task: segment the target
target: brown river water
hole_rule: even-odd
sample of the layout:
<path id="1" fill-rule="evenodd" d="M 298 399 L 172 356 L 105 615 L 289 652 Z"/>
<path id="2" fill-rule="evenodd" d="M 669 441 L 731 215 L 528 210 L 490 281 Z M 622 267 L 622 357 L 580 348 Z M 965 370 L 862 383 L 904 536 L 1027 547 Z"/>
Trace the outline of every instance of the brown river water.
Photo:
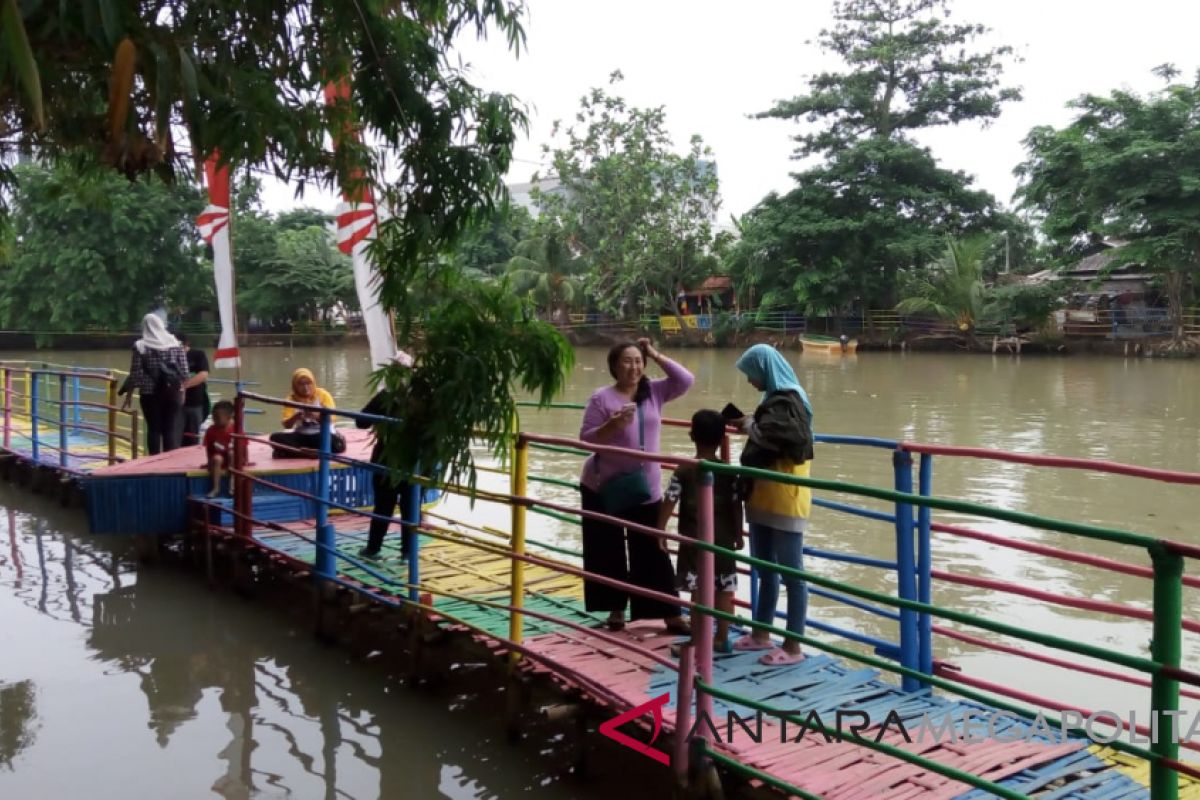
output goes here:
<path id="1" fill-rule="evenodd" d="M 534 738 L 514 748 L 504 741 L 501 701 L 464 666 L 447 688 L 425 692 L 403 689 L 382 669 L 316 643 L 303 625 L 230 595 L 210 592 L 199 578 L 168 568 L 139 566 L 123 540 L 88 538 L 83 514 L 0 484 L 0 797 L 260 797 L 653 797 L 668 791 L 664 773 L 598 740 L 587 780 L 575 778 L 555 738 Z M 813 402 L 816 431 L 1103 459 L 1200 472 L 1200 363 L 1118 359 L 867 353 L 849 359 L 789 354 Z M 1093 473 L 936 457 L 934 494 L 1200 544 L 1197 489 Z M 934 534 L 934 568 L 1062 594 L 1150 609 L 1150 581 L 942 534 Z M 1150 623 L 1059 607 L 1009 594 L 935 582 L 934 603 L 1127 652 L 1147 653 Z M 939 638 L 936 653 L 972 675 L 1084 707 L 1145 713 L 1149 692 Z M 244 350 L 244 373 L 265 394 L 282 394 L 293 368 L 307 365 L 345 408 L 366 402 L 367 350 L 349 347 Z M 753 407 L 758 394 L 733 370 L 737 350 L 670 352 L 697 375 L 695 388 L 668 408 L 671 416 L 685 418 L 698 408 Z M 894 531 L 888 524 L 817 509 L 806 545 L 895 559 Z M 891 488 L 892 463 L 888 450 L 821 445 L 813 476 Z M 1148 566 L 1146 552 L 1005 523 L 938 512 L 936 520 Z M 896 624 L 814 597 L 811 618 L 892 639 Z M 894 592 L 894 578 L 873 568 L 810 558 L 805 568 L 876 591 Z M 603 350 L 581 350 L 563 401 L 581 402 L 606 379 Z M 2 353 L 4 357 L 127 368 L 126 352 Z M 525 429 L 575 436 L 581 411 L 525 412 Z M 577 547 L 577 527 L 531 516 L 531 538 Z M 579 468 L 574 457 L 534 451 L 531 472 L 571 479 Z M 452 500 L 442 510 L 504 526 L 507 510 Z M 1185 664 L 1200 665 L 1200 635 L 1185 636 Z M 1200 619 L 1200 590 L 1185 590 L 1185 616 Z M 663 448 L 689 454 L 684 431 L 666 434 Z M 539 496 L 570 501 L 571 490 L 538 485 Z M 842 494 L 828 498 L 886 511 L 886 505 Z M 481 485 L 497 485 L 498 476 L 484 476 Z"/>

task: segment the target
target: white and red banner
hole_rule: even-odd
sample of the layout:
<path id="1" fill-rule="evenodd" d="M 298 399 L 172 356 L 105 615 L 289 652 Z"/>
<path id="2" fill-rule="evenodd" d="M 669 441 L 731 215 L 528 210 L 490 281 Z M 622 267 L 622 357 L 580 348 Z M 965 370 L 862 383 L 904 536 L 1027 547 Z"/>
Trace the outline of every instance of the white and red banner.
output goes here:
<path id="1" fill-rule="evenodd" d="M 206 161 L 204 166 L 209 195 L 209 204 L 199 216 L 197 222 L 202 238 L 212 246 L 214 255 L 214 275 L 221 329 L 218 346 L 214 356 L 214 368 L 236 368 L 240 366 L 240 357 L 236 336 L 236 321 L 234 313 L 234 285 L 229 226 L 230 210 L 229 167 L 218 165 L 218 154 L 214 152 Z"/>
<path id="2" fill-rule="evenodd" d="M 358 174 L 349 176 L 348 185 L 343 186 L 343 202 L 337 207 L 337 247 L 352 258 L 356 289 L 374 368 L 390 363 L 397 350 L 390 318 L 379 302 L 379 274 L 368 254 L 368 249 L 376 234 L 378 222 L 377 210 L 369 184 Z M 345 79 L 325 84 L 325 100 L 328 105 L 349 101 L 349 83 Z M 359 135 L 353 128 L 346 126 L 343 130 L 334 132 L 334 144 L 336 148 L 342 139 Z"/>

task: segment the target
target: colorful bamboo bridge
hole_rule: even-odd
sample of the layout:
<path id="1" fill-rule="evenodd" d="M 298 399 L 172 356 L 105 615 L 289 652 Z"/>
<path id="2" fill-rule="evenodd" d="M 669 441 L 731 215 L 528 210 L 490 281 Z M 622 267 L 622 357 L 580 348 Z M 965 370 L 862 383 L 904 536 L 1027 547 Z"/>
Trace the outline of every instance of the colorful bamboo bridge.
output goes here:
<path id="1" fill-rule="evenodd" d="M 677 601 L 693 615 L 694 643 L 672 656 L 676 637 L 645 621 L 612 633 L 583 608 L 583 580 L 608 583 L 652 597 L 655 593 L 585 572 L 573 547 L 528 536 L 530 513 L 576 525 L 583 514 L 575 504 L 539 498 L 531 483 L 571 489 L 573 481 L 529 472 L 531 451 L 575 456 L 599 451 L 656 459 L 669 468 L 694 461 L 671 455 L 648 455 L 526 432 L 519 435 L 509 464 L 484 466 L 474 511 L 454 508 L 465 487 L 439 486 L 451 501 L 425 505 L 421 518 L 402 521 L 418 533 L 405 553 L 391 537 L 379 561 L 359 559 L 372 504 L 369 433 L 348 429 L 346 453 L 330 453 L 332 416 L 321 408 L 323 447 L 275 461 L 262 438 L 244 432 L 246 403 L 280 404 L 278 399 L 241 391 L 237 400 L 238 443 L 231 499 L 207 500 L 199 447 L 80 468 L 91 528 L 98 533 L 186 534 L 189 545 L 207 564 L 223 550 L 312 586 L 318 598 L 351 597 L 355 603 L 408 615 L 416 632 L 424 626 L 486 646 L 516 686 L 533 683 L 553 687 L 570 713 L 608 719 L 600 731 L 674 770 L 679 786 L 718 794 L 717 774 L 804 798 L 1154 798 L 1200 798 L 1200 738 L 1147 737 L 1184 713 L 1180 699 L 1200 700 L 1200 675 L 1181 664 L 1185 636 L 1200 632 L 1200 623 L 1184 617 L 1183 591 L 1200 585 L 1183 567 L 1200 553 L 1195 545 L 933 496 L 933 458 L 983 458 L 1039 468 L 1082 469 L 1142 480 L 1200 486 L 1200 475 L 1109 463 L 845 436 L 818 436 L 820 447 L 863 447 L 887 452 L 893 462 L 894 484 L 887 488 L 777 475 L 711 461 L 697 465 L 707 474 L 730 472 L 810 486 L 825 513 L 857 514 L 887 525 L 895 540 L 895 559 L 805 547 L 808 557 L 894 573 L 895 592 L 875 591 L 829 578 L 813 567 L 798 573 L 815 594 L 881 618 L 895 638 L 815 619 L 808 626 L 822 635 L 799 637 L 809 657 L 792 667 L 766 667 L 752 653 L 714 654 L 709 620 L 722 614 L 713 607 L 711 483 L 701 489 L 700 587 L 691 601 Z M 1142 577 L 1153 584 L 1153 609 L 1005 584 L 935 566 L 934 534 L 980 541 L 1022 553 Z M 1014 681 L 1004 685 L 976 678 L 934 658 L 934 637 L 947 637 L 1025 660 L 1147 690 L 1150 726 L 1039 696 Z M 1000 592 L 1144 624 L 1152 645 L 1149 658 L 933 603 L 935 582 Z M 1079 546 L 1063 549 L 933 520 L 934 510 L 1069 534 Z M 4 451 L 13 459 L 31 459 L 27 439 L 45 428 L 22 417 L 6 390 Z M 754 595 L 760 570 L 790 571 L 736 552 Z M 1091 540 L 1129 547 L 1129 557 L 1118 561 L 1088 552 Z M 887 503 L 887 512 L 828 498 L 833 494 Z M 38 453 L 48 469 L 74 442 L 68 435 L 66 447 Z M 114 447 L 115 426 L 86 447 Z M 514 689 L 512 722 L 530 714 Z M 385 423 L 386 419 L 339 410 L 336 416 Z M 846 717 L 866 722 L 851 736 L 841 724 Z M 666 531 L 643 530 L 677 545 L 682 538 Z M 740 614 L 732 621 L 742 629 L 758 626 Z"/>

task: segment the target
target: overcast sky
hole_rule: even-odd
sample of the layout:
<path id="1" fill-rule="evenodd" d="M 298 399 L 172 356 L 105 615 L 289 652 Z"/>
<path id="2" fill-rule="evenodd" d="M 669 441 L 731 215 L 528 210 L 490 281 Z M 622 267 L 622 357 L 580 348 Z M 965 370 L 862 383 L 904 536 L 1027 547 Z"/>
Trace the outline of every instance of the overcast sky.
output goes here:
<path id="1" fill-rule="evenodd" d="M 516 95 L 529 107 L 530 128 L 519 144 L 509 182 L 526 181 L 540 166 L 554 120 L 572 120 L 582 95 L 591 87 L 606 85 L 609 73 L 619 68 L 626 78 L 617 91 L 634 105 L 665 105 L 668 127 L 681 149 L 695 132 L 715 151 L 723 200 L 722 221 L 751 209 L 768 191 L 786 191 L 791 185 L 793 136 L 801 123 L 748 119 L 748 115 L 803 92 L 806 75 L 838 65 L 809 42 L 832 23 L 830 0 L 624 0 L 528 0 L 527 49 L 515 59 L 499 38 L 488 42 L 463 41 L 459 51 L 479 86 Z M 1162 84 L 1149 70 L 1164 62 L 1173 62 L 1190 78 L 1200 62 L 1195 40 L 1200 24 L 1200 4 L 1192 0 L 1006 0 L 953 0 L 953 21 L 982 23 L 993 29 L 988 41 L 1013 45 L 1023 60 L 1008 67 L 1005 80 L 1023 90 L 1025 100 L 1007 106 L 999 120 L 986 129 L 972 124 L 926 132 L 919 137 L 947 167 L 964 170 L 1005 203 L 1017 185 L 1011 169 L 1024 158 L 1020 140 L 1037 124 L 1063 125 L 1071 118 L 1065 102 L 1085 92 L 1106 93 L 1119 86 L 1147 92 Z M 264 200 L 275 210 L 303 203 L 331 209 L 333 198 L 312 192 L 297 202 L 288 186 L 268 186 Z"/>

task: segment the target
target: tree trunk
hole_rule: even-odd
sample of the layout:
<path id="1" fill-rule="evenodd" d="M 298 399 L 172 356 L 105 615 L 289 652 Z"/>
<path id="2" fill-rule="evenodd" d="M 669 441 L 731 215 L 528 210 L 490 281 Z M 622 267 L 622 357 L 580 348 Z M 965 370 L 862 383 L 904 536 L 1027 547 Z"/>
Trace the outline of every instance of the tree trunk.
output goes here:
<path id="1" fill-rule="evenodd" d="M 1172 331 L 1172 341 L 1176 344 L 1182 344 L 1185 338 L 1183 319 L 1183 293 L 1185 281 L 1185 272 L 1174 270 L 1166 273 L 1166 287 L 1168 299 L 1168 316 Z"/>

